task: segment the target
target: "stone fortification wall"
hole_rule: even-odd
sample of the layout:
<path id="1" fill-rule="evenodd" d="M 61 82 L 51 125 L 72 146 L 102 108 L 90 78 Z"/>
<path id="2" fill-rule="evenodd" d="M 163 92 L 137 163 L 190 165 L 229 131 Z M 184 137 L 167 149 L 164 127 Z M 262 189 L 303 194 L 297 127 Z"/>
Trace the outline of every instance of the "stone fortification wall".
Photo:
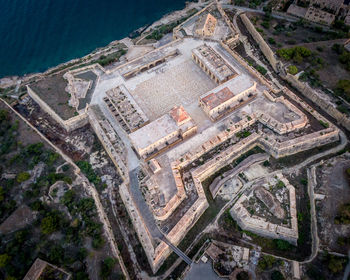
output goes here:
<path id="1" fill-rule="evenodd" d="M 212 159 L 208 161 L 204 164 L 196 169 L 196 175 L 200 181 L 210 176 L 223 167 L 227 165 L 233 161 L 233 159 L 237 158 L 244 153 L 256 146 L 256 141 L 259 139 L 260 135 L 255 132 L 246 138 L 242 139 L 236 144 L 231 146 L 224 151 L 220 153 Z"/>
<path id="2" fill-rule="evenodd" d="M 242 195 L 231 209 L 230 212 L 231 216 L 235 219 L 241 228 L 266 237 L 277 239 L 282 239 L 287 241 L 295 245 L 297 244 L 298 236 L 298 228 L 297 217 L 296 204 L 295 191 L 294 187 L 290 184 L 286 178 L 279 174 L 278 177 L 285 185 L 288 190 L 289 194 L 289 200 L 290 204 L 289 206 L 291 223 L 290 227 L 269 222 L 266 218 L 250 214 L 248 210 L 242 205 L 249 197 L 245 194 Z"/>
<path id="3" fill-rule="evenodd" d="M 322 109 L 326 112 L 332 117 L 340 124 L 350 131 L 350 119 L 344 114 L 339 111 L 331 104 L 325 100 L 319 97 L 315 91 L 305 83 L 298 80 L 298 78 L 288 73 L 284 78 L 286 81 L 290 82 L 293 87 L 294 87 L 306 97 L 308 98 L 316 104 Z"/>
<path id="4" fill-rule="evenodd" d="M 77 116 L 71 118 L 67 120 L 63 120 L 54 110 L 35 93 L 31 87 L 27 85 L 27 90 L 30 97 L 48 114 L 58 123 L 68 132 L 70 132 L 83 126 L 87 124 L 88 124 L 88 118 L 86 109 L 83 113 L 82 113 Z"/>
<path id="5" fill-rule="evenodd" d="M 274 70 L 275 71 L 277 72 L 278 68 L 277 67 L 277 61 L 273 51 L 271 49 L 260 34 L 255 28 L 254 26 L 249 19 L 245 14 L 241 14 L 240 16 L 243 22 L 247 29 L 254 39 L 258 44 L 265 57 L 266 57 L 269 62 Z"/>
<path id="6" fill-rule="evenodd" d="M 223 48 L 228 52 L 243 66 L 244 66 L 247 71 L 256 78 L 263 84 L 267 86 L 269 88 L 275 93 L 277 93 L 281 90 L 278 89 L 260 73 L 254 68 L 249 65 L 237 52 L 233 50 L 227 45 L 223 42 L 221 41 L 220 43 Z"/>
<path id="7" fill-rule="evenodd" d="M 148 261 L 151 266 L 152 271 L 155 272 L 159 269 L 153 265 L 154 261 L 154 256 L 155 252 L 152 235 L 148 230 L 142 217 L 135 203 L 131 197 L 130 191 L 126 182 L 123 182 L 119 188 L 119 192 L 121 196 L 123 202 L 134 227 L 137 233 L 139 240 L 142 245 Z M 170 249 L 168 246 L 168 254 L 170 254 Z"/>
<path id="8" fill-rule="evenodd" d="M 287 73 L 287 76 L 281 75 L 281 77 L 290 83 L 294 87 L 299 91 L 306 97 L 313 101 L 313 102 L 319 106 L 338 122 L 339 124 L 343 125 L 346 129 L 350 131 L 350 119 L 344 114 L 340 112 L 333 106 L 328 102 L 317 95 L 317 93 L 305 83 L 299 81 L 297 77 Z M 259 33 L 255 28 L 249 19 L 244 13 L 241 16 L 243 22 L 254 39 L 258 44 L 261 50 L 273 68 L 275 72 L 278 72 L 277 61 L 272 50 L 267 44 Z"/>
<path id="9" fill-rule="evenodd" d="M 256 154 L 252 155 L 245 159 L 239 164 L 234 168 L 224 173 L 220 176 L 216 177 L 209 187 L 209 189 L 211 193 L 214 200 L 223 185 L 226 181 L 235 176 L 252 165 L 255 164 L 262 162 L 269 159 L 270 156 L 264 153 L 265 154 Z"/>
<path id="10" fill-rule="evenodd" d="M 89 107 L 88 112 L 89 121 L 93 129 L 100 141 L 106 151 L 116 167 L 123 180 L 128 180 L 128 169 L 125 163 L 124 164 L 125 160 L 120 156 L 120 152 L 117 151 L 115 147 L 112 143 L 110 138 L 101 126 L 100 121 L 97 115 L 94 111 L 94 108 L 90 108 Z M 115 133 L 113 129 L 113 133 Z"/>
<path id="11" fill-rule="evenodd" d="M 277 141 L 275 138 L 269 138 L 261 136 L 256 144 L 268 152 L 274 157 L 277 158 L 288 156 L 320 146 L 322 146 L 339 140 L 339 131 L 336 127 L 332 127 L 320 131 L 309 134 L 289 140 L 282 142 Z"/>
<path id="12" fill-rule="evenodd" d="M 173 29 L 173 39 L 176 40 L 182 37 L 180 31 L 185 24 L 194 18 L 199 16 L 200 14 L 204 12 L 208 9 L 214 5 L 215 5 L 215 2 L 213 2 L 211 3 L 193 15 L 185 21 Z"/>

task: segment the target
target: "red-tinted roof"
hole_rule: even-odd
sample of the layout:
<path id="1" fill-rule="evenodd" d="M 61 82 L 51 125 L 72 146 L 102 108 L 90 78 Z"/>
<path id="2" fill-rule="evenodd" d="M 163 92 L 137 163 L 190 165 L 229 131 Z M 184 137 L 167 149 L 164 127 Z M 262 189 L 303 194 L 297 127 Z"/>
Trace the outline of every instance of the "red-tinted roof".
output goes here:
<path id="1" fill-rule="evenodd" d="M 212 93 L 206 96 L 201 99 L 204 104 L 211 109 L 215 108 L 221 104 L 234 97 L 234 95 L 230 90 L 230 89 L 226 87 L 221 90 L 215 93 Z"/>
<path id="2" fill-rule="evenodd" d="M 175 122 L 179 125 L 189 119 L 190 119 L 190 117 L 188 113 L 187 113 L 183 107 L 184 106 L 176 106 L 172 108 L 170 112 L 171 117 L 175 120 Z"/>

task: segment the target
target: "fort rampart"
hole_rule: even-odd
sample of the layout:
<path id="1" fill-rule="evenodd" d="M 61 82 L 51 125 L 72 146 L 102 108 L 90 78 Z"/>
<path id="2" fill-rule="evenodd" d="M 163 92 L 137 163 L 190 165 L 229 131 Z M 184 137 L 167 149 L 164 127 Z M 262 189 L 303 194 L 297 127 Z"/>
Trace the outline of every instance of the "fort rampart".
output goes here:
<path id="1" fill-rule="evenodd" d="M 68 132 L 70 132 L 74 130 L 84 126 L 84 125 L 88 124 L 87 108 L 85 108 L 84 112 L 67 120 L 63 120 L 49 105 L 38 96 L 30 86 L 27 86 L 27 90 L 30 97 L 48 114 L 58 123 Z"/>

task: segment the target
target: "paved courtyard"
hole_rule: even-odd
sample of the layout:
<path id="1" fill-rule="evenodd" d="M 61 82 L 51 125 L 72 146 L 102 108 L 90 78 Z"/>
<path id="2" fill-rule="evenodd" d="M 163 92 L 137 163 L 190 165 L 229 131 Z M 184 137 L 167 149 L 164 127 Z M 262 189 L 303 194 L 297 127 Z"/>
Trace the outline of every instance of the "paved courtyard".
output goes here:
<path id="1" fill-rule="evenodd" d="M 135 89 L 131 91 L 132 94 L 142 108 L 151 120 L 153 120 L 170 111 L 173 106 L 177 105 L 181 105 L 185 106 L 194 103 L 198 104 L 198 100 L 199 96 L 214 88 L 216 85 L 192 60 L 185 60 L 184 62 L 167 69 L 163 72 L 161 67 L 157 70 L 159 74 L 138 84 Z"/>

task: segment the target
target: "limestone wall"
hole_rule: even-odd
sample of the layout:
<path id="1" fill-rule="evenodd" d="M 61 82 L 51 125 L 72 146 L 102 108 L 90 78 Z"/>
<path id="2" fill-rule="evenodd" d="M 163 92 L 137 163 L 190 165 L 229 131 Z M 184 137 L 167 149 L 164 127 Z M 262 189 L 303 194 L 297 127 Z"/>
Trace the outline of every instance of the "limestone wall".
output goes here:
<path id="1" fill-rule="evenodd" d="M 350 131 L 350 119 L 344 114 L 339 111 L 327 101 L 319 97 L 312 88 L 310 88 L 307 84 L 300 81 L 299 81 L 297 77 L 292 75 L 288 73 L 287 76 L 283 77 L 286 80 L 291 83 L 292 86 L 294 87 L 306 97 L 308 98 L 316 104 L 323 110 L 329 114 L 332 117 L 340 124 Z"/>
<path id="2" fill-rule="evenodd" d="M 241 65 L 245 67 L 247 71 L 260 81 L 261 83 L 265 85 L 269 88 L 275 93 L 279 93 L 279 89 L 278 89 L 260 73 L 254 68 L 250 66 L 249 65 L 237 52 L 229 48 L 225 43 L 221 41 L 220 43 L 222 47 L 234 57 Z"/>
<path id="3" fill-rule="evenodd" d="M 100 141 L 106 151 L 116 167 L 123 180 L 128 180 L 128 169 L 126 165 L 125 165 L 123 161 L 124 161 L 118 153 L 114 146 L 111 142 L 109 138 L 104 131 L 100 125 L 100 121 L 92 108 L 89 108 L 88 113 L 90 124 Z"/>
<path id="4" fill-rule="evenodd" d="M 249 19 L 245 14 L 241 14 L 240 16 L 243 22 L 247 29 L 259 46 L 264 55 L 267 59 L 275 71 L 277 72 L 278 68 L 277 67 L 277 61 L 275 57 L 274 53 L 268 45 L 260 34 L 255 28 L 254 26 Z"/>
<path id="5" fill-rule="evenodd" d="M 48 114 L 58 123 L 68 132 L 70 132 L 83 126 L 87 124 L 88 124 L 88 118 L 86 110 L 82 113 L 67 120 L 63 120 L 54 110 L 35 93 L 31 87 L 27 85 L 27 90 L 30 97 Z"/>

